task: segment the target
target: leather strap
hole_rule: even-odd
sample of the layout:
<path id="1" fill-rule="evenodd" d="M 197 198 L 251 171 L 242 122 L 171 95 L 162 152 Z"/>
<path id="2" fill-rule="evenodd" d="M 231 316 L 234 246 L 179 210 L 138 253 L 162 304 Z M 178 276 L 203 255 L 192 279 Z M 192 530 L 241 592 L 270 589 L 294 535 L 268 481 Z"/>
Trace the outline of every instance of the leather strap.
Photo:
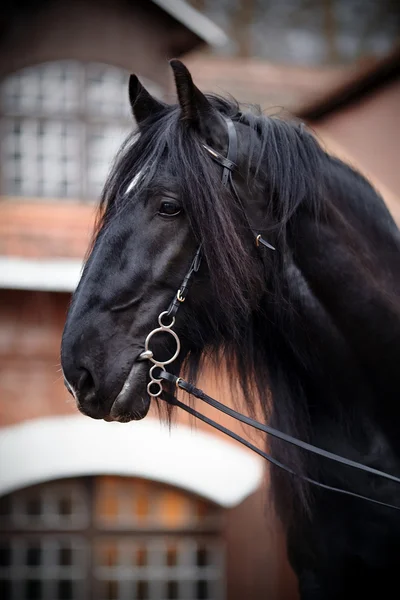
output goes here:
<path id="1" fill-rule="evenodd" d="M 231 171 L 235 170 L 236 166 L 236 164 L 232 161 L 218 153 L 213 149 L 209 146 L 205 144 L 203 144 L 203 146 L 209 153 L 215 162 L 216 162 L 226 169 L 230 170 Z"/>
<path id="2" fill-rule="evenodd" d="M 237 142 L 237 135 L 235 127 L 231 119 L 224 118 L 225 122 L 227 126 L 228 136 L 228 144 L 227 159 L 235 166 L 232 168 L 224 165 L 222 176 L 222 186 L 227 187 L 231 177 L 231 173 L 234 168 L 236 168 L 238 143 Z"/>
<path id="3" fill-rule="evenodd" d="M 203 146 L 209 153 L 214 161 L 221 165 L 223 168 L 222 176 L 221 180 L 224 187 L 230 185 L 240 206 L 243 208 L 242 203 L 237 192 L 232 176 L 232 172 L 237 168 L 236 161 L 237 161 L 238 143 L 236 130 L 233 122 L 230 118 L 223 117 L 226 123 L 228 132 L 228 152 L 226 158 L 204 143 Z M 276 248 L 267 241 L 251 227 L 245 211 L 243 210 L 250 229 L 256 239 L 256 245 L 260 244 L 272 250 Z"/>
<path id="4" fill-rule="evenodd" d="M 225 187 L 230 183 L 233 185 L 231 178 L 231 173 L 236 167 L 235 161 L 237 160 L 237 135 L 235 127 L 231 119 L 223 117 L 226 123 L 228 130 L 228 150 L 226 158 L 221 155 L 205 144 L 202 145 L 210 154 L 216 162 L 218 162 L 223 168 L 222 179 L 222 183 Z M 186 298 L 189 288 L 192 276 L 199 270 L 202 258 L 202 248 L 200 244 L 197 250 L 194 258 L 188 270 L 176 295 L 172 301 L 168 310 L 168 315 L 175 317 L 180 305 Z"/>
<path id="5" fill-rule="evenodd" d="M 206 144 L 202 144 L 211 156 L 213 160 L 222 166 L 223 170 L 221 180 L 223 186 L 227 187 L 230 182 L 232 183 L 231 178 L 231 172 L 235 170 L 237 167 L 236 163 L 238 146 L 236 129 L 231 119 L 223 117 L 227 127 L 228 139 L 228 143 L 227 156 L 225 157 Z"/>
<path id="6" fill-rule="evenodd" d="M 176 385 L 188 393 L 205 402 L 217 410 L 243 423 L 303 449 L 328 459 L 345 465 L 392 481 L 400 484 L 400 478 L 332 453 L 298 439 L 243 415 L 212 398 L 203 391 L 181 378 L 162 370 L 159 377 Z M 399 511 L 400 507 L 375 500 L 343 489 L 330 486 L 296 473 L 252 444 L 228 429 L 211 420 L 168 394 L 167 402 L 177 406 L 240 442 L 273 464 L 296 476 L 301 478 L 308 482 L 323 488 L 370 501 Z"/>
<path id="7" fill-rule="evenodd" d="M 185 276 L 179 289 L 176 295 L 172 301 L 168 310 L 168 315 L 174 317 L 178 310 L 180 305 L 186 298 L 190 285 L 192 275 L 198 271 L 200 267 L 202 258 L 202 246 L 200 245 L 197 250 L 194 258 L 188 271 Z"/>

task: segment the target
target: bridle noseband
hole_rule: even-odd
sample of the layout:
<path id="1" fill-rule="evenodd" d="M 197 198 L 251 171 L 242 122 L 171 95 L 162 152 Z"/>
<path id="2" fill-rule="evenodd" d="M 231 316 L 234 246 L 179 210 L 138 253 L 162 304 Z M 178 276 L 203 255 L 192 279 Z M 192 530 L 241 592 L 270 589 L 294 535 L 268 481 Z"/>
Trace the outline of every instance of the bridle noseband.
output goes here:
<path id="1" fill-rule="evenodd" d="M 333 461 L 400 484 L 400 478 L 395 476 L 340 456 L 298 439 L 243 415 L 212 398 L 185 380 L 166 371 L 165 367 L 175 361 L 179 357 L 181 347 L 179 337 L 173 329 L 177 312 L 186 298 L 193 275 L 198 272 L 202 259 L 202 247 L 200 243 L 192 262 L 179 288 L 168 309 L 160 314 L 158 318 L 159 327 L 151 331 L 145 339 L 145 349 L 140 355 L 138 360 L 148 360 L 153 363 L 149 371 L 150 381 L 147 386 L 147 392 L 152 398 L 160 397 L 168 403 L 178 407 L 244 445 L 274 465 L 293 475 L 321 488 L 372 502 L 381 506 L 399 510 L 399 506 L 389 504 L 340 488 L 327 485 L 303 475 L 299 474 L 232 431 L 212 420 L 191 407 L 183 403 L 173 396 L 161 397 L 163 390 L 162 382 L 166 381 L 173 384 L 223 413 L 245 424 L 304 450 Z M 230 186 L 237 200 L 241 204 L 239 197 L 232 178 L 232 174 L 236 169 L 238 146 L 237 134 L 233 121 L 229 118 L 223 117 L 227 127 L 228 137 L 228 149 L 226 158 L 204 143 L 203 147 L 214 161 L 221 165 L 222 171 L 221 183 L 225 187 Z M 158 333 L 167 333 L 173 337 L 176 344 L 176 349 L 173 355 L 167 360 L 156 360 L 149 346 L 152 337 Z M 248 224 L 254 236 L 256 246 L 262 245 L 273 250 L 276 249 Z M 165 323 L 166 318 L 170 321 Z M 159 372 L 155 373 L 158 367 Z"/>

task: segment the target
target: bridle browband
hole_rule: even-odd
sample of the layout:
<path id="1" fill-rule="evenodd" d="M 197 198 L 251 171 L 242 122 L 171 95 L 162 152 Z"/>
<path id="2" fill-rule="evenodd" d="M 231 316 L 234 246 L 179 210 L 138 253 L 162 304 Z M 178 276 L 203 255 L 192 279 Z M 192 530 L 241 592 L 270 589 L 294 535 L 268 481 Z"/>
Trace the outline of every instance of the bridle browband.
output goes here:
<path id="1" fill-rule="evenodd" d="M 275 466 L 318 487 L 368 501 L 378 505 L 394 509 L 400 511 L 400 507 L 390 504 L 334 486 L 330 486 L 296 472 L 229 429 L 223 426 L 189 406 L 185 404 L 163 389 L 162 382 L 165 381 L 175 385 L 189 394 L 194 396 L 219 411 L 247 425 L 297 447 L 314 454 L 333 461 L 400 484 L 400 478 L 325 450 L 284 433 L 268 425 L 263 424 L 232 409 L 212 398 L 204 392 L 185 380 L 166 371 L 165 367 L 176 360 L 180 352 L 180 339 L 173 329 L 176 315 L 181 305 L 185 301 L 193 275 L 198 272 L 202 259 L 202 248 L 200 244 L 180 287 L 167 310 L 162 312 L 158 318 L 159 327 L 151 331 L 145 339 L 145 349 L 140 355 L 138 360 L 148 360 L 153 363 L 149 371 L 150 381 L 147 386 L 148 394 L 154 398 L 159 397 L 171 405 L 179 407 L 186 412 L 239 442 L 259 455 Z M 222 167 L 222 173 L 221 182 L 224 187 L 230 186 L 240 205 L 241 203 L 231 175 L 236 169 L 238 147 L 237 134 L 233 121 L 229 118 L 223 117 L 227 127 L 228 137 L 228 149 L 226 158 L 204 143 L 203 147 L 212 159 Z M 156 360 L 149 346 L 151 338 L 158 333 L 167 333 L 173 337 L 176 343 L 176 350 L 172 357 L 166 360 Z M 248 224 L 254 236 L 256 246 L 262 245 L 273 250 L 276 249 Z M 166 325 L 164 319 L 170 319 Z M 159 368 L 158 374 L 154 371 Z M 164 391 L 164 397 L 160 396 Z"/>

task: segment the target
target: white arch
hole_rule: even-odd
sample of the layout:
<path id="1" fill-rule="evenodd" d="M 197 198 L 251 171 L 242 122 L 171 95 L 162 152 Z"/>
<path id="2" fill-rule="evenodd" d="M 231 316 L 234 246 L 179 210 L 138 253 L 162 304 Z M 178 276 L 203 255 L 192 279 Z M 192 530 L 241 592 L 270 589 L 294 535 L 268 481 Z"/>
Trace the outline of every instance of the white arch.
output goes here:
<path id="1" fill-rule="evenodd" d="M 264 465 L 262 459 L 243 449 L 239 445 L 225 441 L 214 435 L 183 425 L 172 426 L 171 431 L 157 419 L 149 417 L 142 421 L 128 424 L 108 423 L 77 415 L 36 419 L 0 429 L 0 495 L 28 486 L 58 478 L 108 474 L 142 477 L 176 486 L 226 507 L 235 506 L 260 486 L 264 473 Z"/>

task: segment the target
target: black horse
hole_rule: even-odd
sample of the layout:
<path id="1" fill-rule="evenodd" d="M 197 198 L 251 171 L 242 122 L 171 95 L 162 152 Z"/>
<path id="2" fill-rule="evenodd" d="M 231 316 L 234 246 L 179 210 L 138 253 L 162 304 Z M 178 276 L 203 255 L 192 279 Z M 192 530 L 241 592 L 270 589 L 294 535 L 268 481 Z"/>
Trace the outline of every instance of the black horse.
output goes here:
<path id="1" fill-rule="evenodd" d="M 344 163 L 328 155 L 302 123 L 263 115 L 254 107 L 243 112 L 235 102 L 199 92 L 182 62 L 172 61 L 179 103 L 171 106 L 154 99 L 132 75 L 128 93 L 138 128 L 121 150 L 104 189 L 95 239 L 68 314 L 62 342 L 62 363 L 67 387 L 74 393 L 80 410 L 90 417 L 124 422 L 145 417 L 150 405 L 148 367 L 143 340 L 158 325 L 157 317 L 169 307 L 199 247 L 203 258 L 198 272 L 193 272 L 190 293 L 177 314 L 174 329 L 181 341 L 181 352 L 170 368 L 177 376 L 183 365 L 194 379 L 205 357 L 224 358 L 236 383 L 238 378 L 250 410 L 260 404 L 269 423 L 282 431 L 340 455 L 395 475 L 400 473 L 400 234 L 384 203 L 365 178 Z M 306 481 L 272 466 L 272 486 L 276 508 L 286 528 L 289 559 L 298 577 L 301 599 L 392 598 L 391 586 L 397 586 L 400 563 L 400 511 L 309 485 Z M 273 456 L 299 475 L 400 507 L 400 487 L 395 483 L 312 454 L 274 438 L 268 443 Z M 167 334 L 152 338 L 152 351 L 173 353 L 175 340 Z M 228 124 L 233 127 L 237 149 L 234 166 L 220 158 L 228 155 Z M 225 185 L 220 173 L 229 167 L 232 185 Z M 169 383 L 159 384 L 164 398 L 172 391 Z"/>

